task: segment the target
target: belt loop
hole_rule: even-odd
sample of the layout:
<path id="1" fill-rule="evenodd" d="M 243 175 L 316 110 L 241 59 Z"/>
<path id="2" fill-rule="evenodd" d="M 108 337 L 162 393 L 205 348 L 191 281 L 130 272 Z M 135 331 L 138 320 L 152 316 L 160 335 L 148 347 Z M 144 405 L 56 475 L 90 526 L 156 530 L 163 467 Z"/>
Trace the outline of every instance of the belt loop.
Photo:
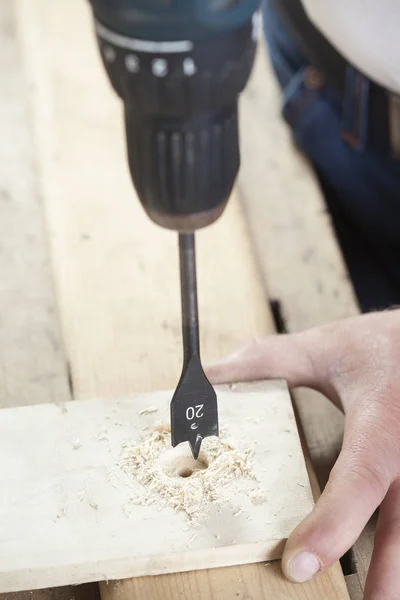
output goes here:
<path id="1" fill-rule="evenodd" d="M 362 152 L 366 146 L 368 137 L 369 109 L 370 81 L 363 75 L 355 69 L 352 65 L 348 65 L 346 73 L 346 85 L 343 109 L 342 128 L 342 137 L 347 142 L 355 149 Z"/>
<path id="2" fill-rule="evenodd" d="M 391 145 L 392 152 L 393 158 L 400 160 L 400 96 L 392 93 L 388 92 L 389 98 L 389 125 Z"/>

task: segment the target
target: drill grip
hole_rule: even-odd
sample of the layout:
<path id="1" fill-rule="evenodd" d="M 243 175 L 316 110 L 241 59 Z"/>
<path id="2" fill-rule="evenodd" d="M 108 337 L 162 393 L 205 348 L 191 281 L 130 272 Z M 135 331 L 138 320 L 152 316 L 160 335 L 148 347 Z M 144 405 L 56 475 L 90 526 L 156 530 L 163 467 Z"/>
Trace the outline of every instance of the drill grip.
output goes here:
<path id="1" fill-rule="evenodd" d="M 230 196 L 240 164 L 237 103 L 232 106 L 205 113 L 183 120 L 168 120 L 145 118 L 133 108 L 126 106 L 125 112 L 130 172 L 140 199 L 149 217 L 160 226 L 179 231 L 192 231 L 211 224 L 221 215 Z"/>

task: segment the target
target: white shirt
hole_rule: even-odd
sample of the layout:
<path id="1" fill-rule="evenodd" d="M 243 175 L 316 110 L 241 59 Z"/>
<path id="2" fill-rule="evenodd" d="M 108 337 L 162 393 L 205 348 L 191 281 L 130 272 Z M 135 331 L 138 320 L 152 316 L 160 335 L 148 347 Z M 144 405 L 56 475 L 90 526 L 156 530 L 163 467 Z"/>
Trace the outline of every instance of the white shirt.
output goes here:
<path id="1" fill-rule="evenodd" d="M 400 0 L 302 0 L 310 18 L 326 37 L 350 62 L 371 79 L 400 95 Z"/>

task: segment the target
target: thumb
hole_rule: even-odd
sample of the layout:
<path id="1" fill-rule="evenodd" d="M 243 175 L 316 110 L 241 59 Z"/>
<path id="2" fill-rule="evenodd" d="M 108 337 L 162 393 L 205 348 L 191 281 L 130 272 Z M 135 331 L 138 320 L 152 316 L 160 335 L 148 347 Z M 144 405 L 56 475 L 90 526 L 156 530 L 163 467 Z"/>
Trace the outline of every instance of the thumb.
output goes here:
<path id="1" fill-rule="evenodd" d="M 300 524 L 290 537 L 287 543 L 282 561 L 282 568 L 287 578 L 296 583 L 301 583 L 310 579 L 319 572 L 328 568 L 342 556 L 355 542 L 371 517 L 386 495 L 393 478 L 393 459 L 386 445 L 379 445 L 382 435 L 377 425 L 371 425 L 369 417 L 358 416 L 348 417 L 343 448 L 336 464 L 331 473 L 329 481 L 313 512 Z"/>
<path id="2" fill-rule="evenodd" d="M 255 340 L 224 359 L 208 366 L 205 371 L 210 380 L 214 384 L 263 379 L 285 379 L 291 387 L 306 386 L 320 389 L 321 383 L 324 378 L 324 360 L 321 360 L 321 336 L 317 328 L 300 334 L 272 336 Z"/>

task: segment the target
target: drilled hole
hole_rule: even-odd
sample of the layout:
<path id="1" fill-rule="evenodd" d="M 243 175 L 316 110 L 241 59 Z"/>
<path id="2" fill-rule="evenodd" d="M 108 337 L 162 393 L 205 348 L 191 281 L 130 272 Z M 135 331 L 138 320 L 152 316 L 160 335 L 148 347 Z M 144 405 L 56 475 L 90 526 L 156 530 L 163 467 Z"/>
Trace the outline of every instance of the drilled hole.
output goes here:
<path id="1" fill-rule="evenodd" d="M 164 453 L 160 458 L 160 466 L 161 468 L 167 476 L 177 478 L 188 478 L 208 468 L 208 460 L 205 454 L 201 452 L 199 459 L 195 461 L 187 444 L 182 444 L 175 448 L 171 449 Z"/>
<path id="2" fill-rule="evenodd" d="M 189 468 L 184 468 L 178 471 L 178 475 L 183 478 L 187 478 L 191 476 L 193 474 L 193 470 Z"/>

